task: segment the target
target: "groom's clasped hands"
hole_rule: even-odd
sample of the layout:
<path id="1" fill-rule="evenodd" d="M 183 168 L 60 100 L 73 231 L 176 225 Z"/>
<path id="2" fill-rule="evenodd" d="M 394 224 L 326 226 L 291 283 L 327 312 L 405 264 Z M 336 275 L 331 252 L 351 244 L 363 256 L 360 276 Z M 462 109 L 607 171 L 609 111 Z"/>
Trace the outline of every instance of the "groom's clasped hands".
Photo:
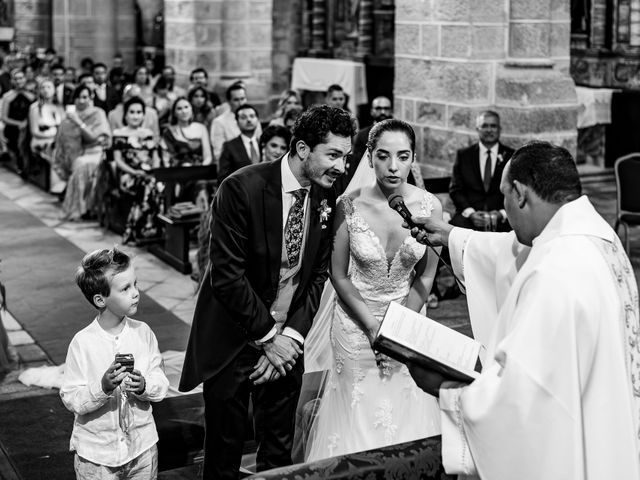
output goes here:
<path id="1" fill-rule="evenodd" d="M 292 338 L 281 334 L 277 334 L 271 339 L 263 343 L 264 355 L 262 355 L 254 367 L 254 371 L 249 378 L 257 385 L 272 381 L 286 375 L 287 371 L 292 370 L 298 357 L 302 354 L 302 349 L 298 342 Z"/>

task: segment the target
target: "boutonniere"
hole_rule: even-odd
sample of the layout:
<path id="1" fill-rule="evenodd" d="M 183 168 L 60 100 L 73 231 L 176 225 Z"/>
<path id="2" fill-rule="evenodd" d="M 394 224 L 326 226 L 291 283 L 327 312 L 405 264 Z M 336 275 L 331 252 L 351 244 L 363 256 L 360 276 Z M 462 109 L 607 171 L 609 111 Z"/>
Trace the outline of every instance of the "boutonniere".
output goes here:
<path id="1" fill-rule="evenodd" d="M 504 158 L 502 154 L 500 153 L 499 152 L 497 156 L 497 160 L 498 164 L 500 164 L 504 162 Z"/>
<path id="2" fill-rule="evenodd" d="M 326 229 L 327 227 L 326 223 L 332 210 L 333 209 L 328 206 L 326 199 L 323 199 L 320 204 L 320 206 L 318 209 L 321 226 L 322 229 Z"/>

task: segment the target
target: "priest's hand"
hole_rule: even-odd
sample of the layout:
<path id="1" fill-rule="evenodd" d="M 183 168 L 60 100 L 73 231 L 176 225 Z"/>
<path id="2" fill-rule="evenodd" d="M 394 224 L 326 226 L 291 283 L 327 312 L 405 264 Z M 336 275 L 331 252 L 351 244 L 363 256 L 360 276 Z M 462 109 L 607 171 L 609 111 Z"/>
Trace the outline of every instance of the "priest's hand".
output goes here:
<path id="1" fill-rule="evenodd" d="M 443 382 L 447 380 L 444 376 L 439 373 L 432 370 L 426 369 L 418 365 L 411 363 L 407 363 L 407 366 L 412 377 L 417 385 L 425 392 L 435 397 L 438 397 L 440 388 Z"/>
<path id="2" fill-rule="evenodd" d="M 411 234 L 419 243 L 426 244 L 430 243 L 434 246 L 447 246 L 449 234 L 453 228 L 453 226 L 441 219 L 430 217 L 412 217 L 412 222 L 419 226 L 411 228 Z M 410 228 L 408 224 L 404 222 L 402 227 Z"/>
<path id="3" fill-rule="evenodd" d="M 287 371 L 292 370 L 298 356 L 302 354 L 302 349 L 296 341 L 290 337 L 281 334 L 277 334 L 271 339 L 263 343 L 263 346 L 266 357 L 276 370 L 284 377 Z"/>
<path id="4" fill-rule="evenodd" d="M 262 384 L 279 379 L 281 375 L 269 361 L 266 355 L 262 355 L 254 367 L 254 371 L 249 377 L 250 380 L 253 380 L 255 385 L 259 385 Z"/>

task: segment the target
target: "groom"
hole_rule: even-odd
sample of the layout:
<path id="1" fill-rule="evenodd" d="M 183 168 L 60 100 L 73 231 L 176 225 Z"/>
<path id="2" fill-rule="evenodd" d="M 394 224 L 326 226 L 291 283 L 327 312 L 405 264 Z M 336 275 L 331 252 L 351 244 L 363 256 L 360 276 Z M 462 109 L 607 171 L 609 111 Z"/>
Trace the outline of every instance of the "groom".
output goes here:
<path id="1" fill-rule="evenodd" d="M 342 110 L 324 105 L 312 108 L 300 116 L 294 128 L 289 154 L 279 161 L 248 166 L 231 175 L 221 185 L 212 204 L 210 247 L 210 265 L 205 274 L 197 302 L 180 385 L 180 391 L 189 391 L 204 381 L 205 429 L 204 479 L 237 479 L 246 431 L 249 397 L 252 397 L 256 441 L 258 445 L 257 466 L 258 471 L 290 464 L 295 412 L 303 370 L 302 347 L 318 305 L 327 274 L 332 242 L 332 221 L 335 210 L 335 197 L 331 188 L 334 182 L 344 171 L 344 157 L 349 153 L 354 129 L 350 115 Z"/>

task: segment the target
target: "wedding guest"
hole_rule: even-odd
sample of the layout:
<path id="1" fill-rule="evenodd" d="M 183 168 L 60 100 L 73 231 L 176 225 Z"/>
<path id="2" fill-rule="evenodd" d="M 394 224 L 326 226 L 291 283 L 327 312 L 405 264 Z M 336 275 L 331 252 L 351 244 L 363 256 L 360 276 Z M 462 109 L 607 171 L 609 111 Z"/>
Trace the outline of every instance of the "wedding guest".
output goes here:
<path id="1" fill-rule="evenodd" d="M 140 95 L 137 95 L 144 100 L 147 106 L 151 106 L 153 102 L 153 90 L 151 85 L 150 76 L 148 71 L 146 67 L 140 66 L 135 69 L 133 75 L 133 83 L 140 88 Z"/>
<path id="2" fill-rule="evenodd" d="M 110 113 L 109 111 L 108 119 L 111 129 L 115 130 L 124 126 L 123 120 L 124 118 L 124 102 L 132 98 L 136 97 L 140 98 L 141 90 L 139 86 L 134 84 L 129 84 L 124 89 L 122 102 L 115 107 Z M 154 134 L 154 138 L 158 141 L 160 137 L 158 114 L 156 110 L 150 107 L 145 109 L 145 114 L 142 126 L 151 130 Z"/>
<path id="3" fill-rule="evenodd" d="M 85 297 L 98 313 L 93 321 L 73 337 L 68 349 L 60 396 L 66 408 L 75 414 L 70 446 L 74 453 L 74 468 L 77 480 L 100 478 L 139 479 L 157 479 L 158 452 L 157 447 L 158 437 L 150 403 L 161 401 L 167 394 L 169 382 L 163 370 L 163 364 L 156 337 L 147 324 L 131 318 L 137 311 L 140 298 L 135 270 L 128 255 L 115 248 L 96 250 L 86 255 L 76 273 L 76 282 Z M 131 354 L 133 363 L 129 368 L 114 356 L 114 352 Z"/>
<path id="4" fill-rule="evenodd" d="M 34 95 L 26 89 L 26 78 L 23 70 L 16 68 L 11 73 L 13 84 L 13 88 L 2 97 L 2 107 L 1 118 L 4 125 L 4 134 L 9 151 L 15 156 L 19 171 L 24 167 L 21 154 L 19 156 L 20 139 L 28 125 L 29 108 L 35 99 Z"/>
<path id="5" fill-rule="evenodd" d="M 66 219 L 71 220 L 86 219 L 92 216 L 90 201 L 92 194 L 94 174 L 103 157 L 104 149 L 109 147 L 111 143 L 111 133 L 104 110 L 93 106 L 92 93 L 89 87 L 85 85 L 79 85 L 73 93 L 75 110 L 68 110 L 65 118 L 58 129 L 54 161 L 54 167 L 62 180 L 68 180 L 62 208 Z"/>
<path id="6" fill-rule="evenodd" d="M 194 114 L 194 121 L 201 123 L 209 130 L 216 114 L 212 104 L 208 99 L 208 95 L 206 89 L 200 86 L 196 86 L 189 91 L 188 98 L 189 102 L 191 103 Z"/>
<path id="7" fill-rule="evenodd" d="M 296 90 L 285 90 L 280 96 L 276 110 L 269 123 L 269 126 L 274 125 L 284 126 L 284 115 L 290 110 L 294 108 L 301 108 L 302 102 L 300 96 Z"/>
<path id="8" fill-rule="evenodd" d="M 215 110 L 222 102 L 217 94 L 208 88 L 208 74 L 207 70 L 201 67 L 199 67 L 191 71 L 190 76 L 190 80 L 191 84 L 188 90 L 190 90 L 198 86 L 203 87 L 208 94 L 208 98 L 212 105 Z"/>
<path id="9" fill-rule="evenodd" d="M 153 99 L 151 107 L 156 110 L 158 117 L 159 128 L 161 132 L 167 127 L 170 121 L 171 107 L 173 103 L 170 97 L 166 82 L 164 78 L 160 77 L 155 83 L 153 87 Z"/>
<path id="10" fill-rule="evenodd" d="M 223 147 L 221 156 L 218 161 L 219 168 L 218 175 L 218 181 L 221 182 L 228 176 L 239 169 L 247 165 L 259 163 L 261 159 L 260 147 L 258 141 L 255 137 L 255 131 L 259 122 L 258 111 L 251 105 L 245 104 L 237 108 L 235 115 L 240 132 L 239 136 L 226 142 Z"/>
<path id="11" fill-rule="evenodd" d="M 260 149 L 262 153 L 262 162 L 271 162 L 279 159 L 288 151 L 291 138 L 291 133 L 286 127 L 276 125 L 274 126 L 268 126 L 263 132 L 260 138 Z"/>
<path id="12" fill-rule="evenodd" d="M 283 119 L 284 126 L 292 132 L 295 125 L 297 118 L 301 115 L 303 111 L 302 107 L 293 107 L 287 111 L 284 116 Z"/>
<path id="13" fill-rule="evenodd" d="M 107 67 L 104 63 L 96 63 L 93 67 L 93 76 L 95 84 L 94 105 L 102 109 L 107 113 L 114 109 L 116 105 L 120 102 L 120 96 L 117 90 L 108 82 Z"/>
<path id="14" fill-rule="evenodd" d="M 146 107 L 143 100 L 138 97 L 133 97 L 126 102 L 124 106 L 125 115 L 124 120 L 124 127 L 118 129 L 113 132 L 113 156 L 117 169 L 118 188 L 122 198 L 127 199 L 130 205 L 123 237 L 123 243 L 148 241 L 160 237 L 161 227 L 157 218 L 161 204 L 162 193 L 159 189 L 154 177 L 149 173 L 151 169 L 158 168 L 161 164 L 157 149 L 157 142 L 152 131 L 142 126 Z"/>

